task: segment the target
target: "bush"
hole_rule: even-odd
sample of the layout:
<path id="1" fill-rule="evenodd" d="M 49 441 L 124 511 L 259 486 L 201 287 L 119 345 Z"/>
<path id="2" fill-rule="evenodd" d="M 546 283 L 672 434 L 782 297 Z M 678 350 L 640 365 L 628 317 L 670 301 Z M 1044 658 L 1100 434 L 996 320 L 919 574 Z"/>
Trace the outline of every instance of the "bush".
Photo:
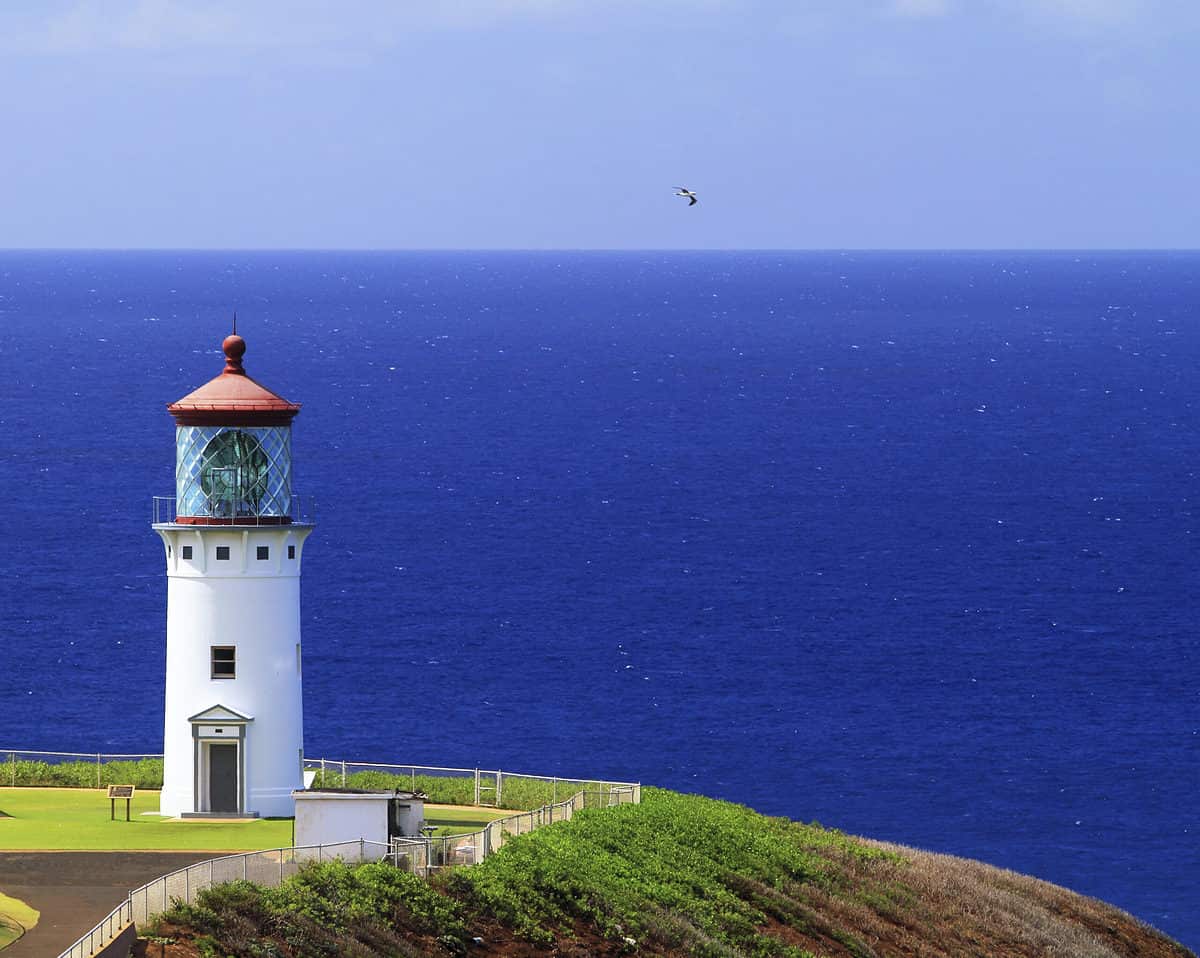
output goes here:
<path id="1" fill-rule="evenodd" d="M 97 773 L 99 769 L 99 787 L 115 784 L 132 784 L 143 789 L 158 789 L 162 787 L 163 773 L 163 762 L 161 758 L 145 758 L 133 761 L 125 760 L 98 763 L 94 761 L 78 760 L 52 764 L 44 761 L 17 759 L 9 753 L 0 769 L 0 784 L 30 787 L 98 788 Z"/>
<path id="2" fill-rule="evenodd" d="M 307 956 L 361 954 L 347 949 L 348 940 L 371 944 L 387 954 L 406 954 L 404 938 L 411 933 L 457 943 L 460 951 L 469 939 L 456 902 L 438 893 L 426 882 L 382 862 L 355 867 L 338 861 L 307 864 L 278 888 L 268 889 L 239 880 L 200 891 L 195 905 L 177 903 L 158 920 L 197 931 L 196 947 L 218 956 L 230 954 L 265 956 L 280 954 L 272 940 L 286 944 L 291 953 Z"/>

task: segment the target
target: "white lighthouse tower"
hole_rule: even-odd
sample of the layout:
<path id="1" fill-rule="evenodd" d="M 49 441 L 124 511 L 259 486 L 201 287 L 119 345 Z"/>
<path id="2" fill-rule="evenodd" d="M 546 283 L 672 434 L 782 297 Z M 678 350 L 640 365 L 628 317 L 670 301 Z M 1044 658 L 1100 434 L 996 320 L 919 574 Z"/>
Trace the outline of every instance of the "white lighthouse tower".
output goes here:
<path id="1" fill-rule="evenodd" d="M 182 817 L 293 816 L 292 790 L 302 787 L 302 731 L 300 585 L 302 549 L 313 526 L 300 520 L 291 491 L 291 423 L 300 408 L 258 384 L 243 369 L 244 340 L 235 333 L 224 340 L 225 367 L 220 375 L 168 407 L 176 423 L 176 496 L 172 511 L 157 500 L 154 528 L 164 543 L 168 579 L 164 770 L 160 809 L 163 814 Z"/>

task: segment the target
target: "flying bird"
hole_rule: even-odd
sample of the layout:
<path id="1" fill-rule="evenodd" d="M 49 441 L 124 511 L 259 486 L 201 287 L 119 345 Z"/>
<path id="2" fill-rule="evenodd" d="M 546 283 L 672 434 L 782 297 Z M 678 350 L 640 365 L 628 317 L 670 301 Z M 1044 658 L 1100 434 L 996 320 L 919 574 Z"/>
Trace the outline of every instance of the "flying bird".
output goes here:
<path id="1" fill-rule="evenodd" d="M 674 195 L 689 198 L 689 206 L 694 205 L 698 202 L 698 198 L 694 192 L 684 187 L 677 187 L 677 191 Z"/>

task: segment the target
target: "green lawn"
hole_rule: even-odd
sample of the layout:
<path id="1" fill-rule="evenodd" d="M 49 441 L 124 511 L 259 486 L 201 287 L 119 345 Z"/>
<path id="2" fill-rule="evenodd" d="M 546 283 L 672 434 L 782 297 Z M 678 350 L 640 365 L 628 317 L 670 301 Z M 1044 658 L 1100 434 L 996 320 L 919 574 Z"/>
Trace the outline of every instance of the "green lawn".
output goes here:
<path id="1" fill-rule="evenodd" d="M 443 836 L 476 832 L 495 819 L 504 817 L 513 813 L 506 811 L 496 811 L 474 807 L 462 807 L 438 805 L 427 805 L 425 811 L 426 824 L 438 826 L 433 836 Z"/>
<path id="2" fill-rule="evenodd" d="M 37 924 L 40 913 L 23 902 L 19 900 L 0 893 L 0 951 L 22 936 L 23 932 L 27 931 Z"/>
<path id="3" fill-rule="evenodd" d="M 118 821 L 110 821 L 110 804 L 104 789 L 12 788 L 0 788 L 0 812 L 12 817 L 0 817 L 0 850 L 46 849 L 107 850 L 195 850 L 238 851 L 290 846 L 293 822 L 289 819 L 267 819 L 233 823 L 178 822 L 140 813 L 158 810 L 159 794 L 156 790 L 137 791 L 131 804 L 131 822 L 124 822 L 124 801 L 117 801 Z"/>
<path id="4" fill-rule="evenodd" d="M 117 800 L 117 821 L 110 821 L 110 805 L 105 790 L 70 788 L 0 788 L 0 850 L 180 850 L 247 851 L 292 845 L 292 819 L 265 819 L 232 823 L 196 821 L 178 822 L 140 813 L 158 811 L 159 797 L 158 790 L 138 790 L 132 802 L 130 823 L 124 821 L 124 801 Z M 438 834 L 469 832 L 506 813 L 468 808 L 438 806 L 427 808 L 426 822 L 439 826 Z"/>

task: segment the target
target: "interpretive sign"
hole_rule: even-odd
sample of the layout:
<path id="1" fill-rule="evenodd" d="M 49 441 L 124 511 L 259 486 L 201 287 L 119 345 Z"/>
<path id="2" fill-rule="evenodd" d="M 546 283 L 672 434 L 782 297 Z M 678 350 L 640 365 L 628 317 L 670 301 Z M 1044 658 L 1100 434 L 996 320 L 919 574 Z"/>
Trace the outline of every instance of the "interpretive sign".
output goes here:
<path id="1" fill-rule="evenodd" d="M 126 822 L 130 821 L 130 805 L 135 789 L 134 785 L 124 785 L 110 784 L 108 787 L 108 796 L 110 799 L 110 820 L 115 820 L 115 801 L 123 798 L 126 802 Z"/>

